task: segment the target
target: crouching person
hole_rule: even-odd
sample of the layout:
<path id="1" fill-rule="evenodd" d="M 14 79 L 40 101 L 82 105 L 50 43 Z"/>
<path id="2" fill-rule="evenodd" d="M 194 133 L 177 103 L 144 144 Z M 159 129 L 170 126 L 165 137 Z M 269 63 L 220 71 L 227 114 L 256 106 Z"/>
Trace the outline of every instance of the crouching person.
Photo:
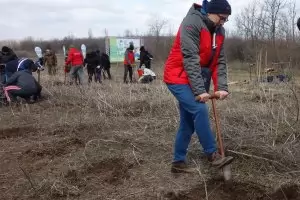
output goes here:
<path id="1" fill-rule="evenodd" d="M 140 83 L 145 83 L 143 84 L 150 83 L 154 80 L 156 79 L 156 74 L 151 70 L 147 68 L 145 68 L 144 64 L 139 70 L 138 68 L 138 73 L 140 77 L 138 81 Z"/>
<path id="2" fill-rule="evenodd" d="M 4 92 L 8 102 L 15 102 L 17 99 L 17 97 L 20 97 L 26 100 L 27 103 L 32 103 L 36 101 L 39 96 L 40 98 L 42 88 L 40 84 L 37 82 L 31 72 L 37 70 L 32 68 L 30 69 L 32 70 L 28 69 L 22 71 L 18 71 L 16 72 L 9 78 L 4 86 Z"/>

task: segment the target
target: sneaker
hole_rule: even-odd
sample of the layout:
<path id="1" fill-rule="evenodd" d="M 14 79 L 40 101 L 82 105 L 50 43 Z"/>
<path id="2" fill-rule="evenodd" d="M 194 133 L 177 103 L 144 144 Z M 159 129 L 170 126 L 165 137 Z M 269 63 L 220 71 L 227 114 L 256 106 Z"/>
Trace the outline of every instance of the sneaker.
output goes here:
<path id="1" fill-rule="evenodd" d="M 211 162 L 212 166 L 214 166 L 220 168 L 221 168 L 226 165 L 230 164 L 233 160 L 234 158 L 230 156 L 223 157 L 217 152 L 215 152 L 209 156 L 208 157 L 209 162 Z"/>
<path id="2" fill-rule="evenodd" d="M 179 162 L 174 162 L 172 163 L 171 172 L 174 173 L 190 173 L 194 172 L 194 170 L 188 167 L 187 164 L 183 161 L 177 161 Z"/>

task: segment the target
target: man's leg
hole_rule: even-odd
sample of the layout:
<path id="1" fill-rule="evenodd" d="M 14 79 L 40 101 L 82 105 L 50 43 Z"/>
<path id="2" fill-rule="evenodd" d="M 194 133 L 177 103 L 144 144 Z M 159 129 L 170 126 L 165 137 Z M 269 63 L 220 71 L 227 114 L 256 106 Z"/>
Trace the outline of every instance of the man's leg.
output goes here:
<path id="1" fill-rule="evenodd" d="M 133 69 L 132 68 L 134 67 L 128 67 L 129 73 L 130 82 L 133 82 Z"/>
<path id="2" fill-rule="evenodd" d="M 205 103 L 201 103 L 195 100 L 195 98 L 189 85 L 168 85 L 168 87 L 182 106 L 188 113 L 192 114 L 195 128 L 197 134 L 199 139 L 199 141 L 203 148 L 204 152 L 213 166 L 221 167 L 232 162 L 234 157 L 229 156 L 222 158 L 218 152 L 216 146 L 216 142 L 210 126 L 208 107 Z"/>
<path id="3" fill-rule="evenodd" d="M 48 75 L 52 75 L 52 66 L 51 65 L 47 65 L 48 71 Z"/>
<path id="4" fill-rule="evenodd" d="M 88 74 L 88 83 L 91 83 L 92 82 L 93 74 L 93 68 L 89 67 L 87 68 Z"/>
<path id="5" fill-rule="evenodd" d="M 30 101 L 30 97 L 34 95 L 34 93 L 32 92 L 30 92 L 26 90 L 22 89 L 18 90 L 12 90 L 11 93 L 13 96 L 18 96 L 26 100 L 27 103 L 31 103 Z"/>
<path id="6" fill-rule="evenodd" d="M 54 65 L 53 68 L 53 75 L 56 75 L 57 73 L 57 66 Z"/>
<path id="7" fill-rule="evenodd" d="M 79 80 L 79 84 L 82 85 L 84 80 L 83 81 L 84 77 L 84 73 L 82 65 L 81 67 L 80 65 L 77 69 L 77 73 Z"/>
<path id="8" fill-rule="evenodd" d="M 102 75 L 104 80 L 105 78 L 104 69 L 101 65 L 100 70 L 98 76 L 99 83 L 102 83 Z M 102 74 L 102 72 L 103 72 L 103 73 Z"/>
<path id="9" fill-rule="evenodd" d="M 168 85 L 168 87 L 173 94 L 179 102 L 184 110 L 192 115 L 192 120 L 194 124 L 196 132 L 198 136 L 201 145 L 202 145 L 204 152 L 207 156 L 209 156 L 217 150 L 216 147 L 216 143 L 210 125 L 208 109 L 207 105 L 205 103 L 201 103 L 196 101 L 191 89 L 189 85 Z M 191 120 L 191 118 L 188 119 Z"/>
<path id="10" fill-rule="evenodd" d="M 124 65 L 124 83 L 127 83 L 127 79 L 128 69 L 129 67 L 126 65 Z"/>
<path id="11" fill-rule="evenodd" d="M 36 101 L 41 98 L 41 95 L 42 87 L 39 83 L 35 83 L 37 84 L 37 92 L 36 93 L 32 95 L 32 100 L 35 101 Z"/>
<path id="12" fill-rule="evenodd" d="M 105 68 L 101 66 L 101 73 L 102 71 L 101 75 L 102 75 L 104 80 L 107 79 L 106 74 L 105 75 L 106 71 Z"/>
<path id="13" fill-rule="evenodd" d="M 145 62 L 145 67 L 148 69 L 150 69 L 150 62 L 148 61 Z"/>
<path id="14" fill-rule="evenodd" d="M 8 102 L 16 101 L 16 97 L 17 97 L 14 93 L 13 91 L 21 90 L 21 88 L 17 86 L 11 85 L 10 86 L 4 87 L 4 93 L 6 98 Z"/>
<path id="15" fill-rule="evenodd" d="M 184 162 L 186 161 L 186 157 L 187 151 L 192 135 L 194 132 L 194 124 L 192 114 L 191 114 L 185 110 L 181 104 L 179 103 L 180 118 L 180 122 L 178 131 L 176 135 L 175 143 L 174 148 L 174 162 L 180 162 L 180 161 Z"/>
<path id="16" fill-rule="evenodd" d="M 69 74 L 70 80 L 70 84 L 74 84 L 73 83 L 76 77 L 76 67 L 71 66 Z"/>
<path id="17" fill-rule="evenodd" d="M 107 68 L 106 70 L 108 75 L 108 79 L 111 80 L 112 79 L 110 71 L 110 68 Z"/>

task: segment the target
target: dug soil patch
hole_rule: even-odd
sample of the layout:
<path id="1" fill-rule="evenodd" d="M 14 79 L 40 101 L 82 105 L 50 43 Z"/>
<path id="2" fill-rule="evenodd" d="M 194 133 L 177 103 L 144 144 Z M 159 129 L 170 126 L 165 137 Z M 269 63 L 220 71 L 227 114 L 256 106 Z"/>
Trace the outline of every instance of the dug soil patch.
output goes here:
<path id="1" fill-rule="evenodd" d="M 219 200 L 271 200 L 269 199 L 276 200 L 300 200 L 300 194 L 298 186 L 292 185 L 283 186 L 277 190 L 273 193 L 269 194 L 266 191 L 266 187 L 252 183 L 233 182 L 228 184 L 212 181 L 207 182 L 207 190 L 204 185 L 199 185 L 191 190 L 178 192 L 179 193 L 170 192 L 165 195 L 166 198 L 170 200 L 193 200 L 206 199 L 206 196 L 208 196 L 208 199 Z M 206 195 L 206 190 L 208 191 Z"/>

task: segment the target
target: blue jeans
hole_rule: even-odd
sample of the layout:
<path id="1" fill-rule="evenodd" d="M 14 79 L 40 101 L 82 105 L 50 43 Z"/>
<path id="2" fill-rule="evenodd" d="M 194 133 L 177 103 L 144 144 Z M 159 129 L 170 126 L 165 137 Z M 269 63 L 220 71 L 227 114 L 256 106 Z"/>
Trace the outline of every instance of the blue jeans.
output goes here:
<path id="1" fill-rule="evenodd" d="M 203 148 L 205 154 L 209 155 L 217 151 L 216 146 L 216 142 L 210 126 L 209 114 L 208 110 L 208 106 L 204 103 L 197 102 L 193 93 L 189 85 L 171 84 L 166 85 L 171 92 L 175 96 L 179 103 L 180 117 L 180 123 L 178 131 L 176 137 L 174 149 L 174 162 L 185 161 L 188 148 L 192 135 L 196 131 L 199 141 Z"/>
<path id="2" fill-rule="evenodd" d="M 80 66 L 72 66 L 69 73 L 70 73 L 71 82 L 73 82 L 76 77 L 79 78 L 79 84 L 83 84 L 83 80 L 84 76 L 83 66 L 79 65 Z"/>

